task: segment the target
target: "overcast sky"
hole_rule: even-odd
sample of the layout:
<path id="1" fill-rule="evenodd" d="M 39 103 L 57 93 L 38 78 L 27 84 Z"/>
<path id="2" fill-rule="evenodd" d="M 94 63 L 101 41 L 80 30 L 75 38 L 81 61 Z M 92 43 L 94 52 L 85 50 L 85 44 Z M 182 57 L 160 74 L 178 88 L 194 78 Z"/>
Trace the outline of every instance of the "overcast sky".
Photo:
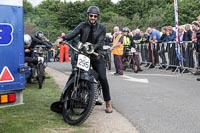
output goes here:
<path id="1" fill-rule="evenodd" d="M 28 0 L 33 6 L 36 6 L 42 1 L 44 0 Z M 119 0 L 110 0 L 114 3 L 115 3 Z M 78 1 L 78 0 L 65 0 L 68 1 L 72 1 L 70 2 Z M 83 1 L 84 0 L 80 0 L 79 1 Z M 60 0 L 62 1 L 64 0 Z"/>

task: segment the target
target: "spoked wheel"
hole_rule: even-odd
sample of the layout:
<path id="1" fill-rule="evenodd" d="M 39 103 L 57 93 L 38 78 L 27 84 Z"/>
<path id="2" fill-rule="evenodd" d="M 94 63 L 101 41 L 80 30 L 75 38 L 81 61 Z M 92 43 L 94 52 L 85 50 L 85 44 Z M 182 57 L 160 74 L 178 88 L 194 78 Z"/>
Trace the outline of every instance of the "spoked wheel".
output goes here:
<path id="1" fill-rule="evenodd" d="M 139 68 L 138 67 L 137 63 L 138 65 L 138 61 L 135 54 L 134 56 L 133 54 L 132 61 L 132 68 L 135 73 L 137 73 Z"/>
<path id="2" fill-rule="evenodd" d="M 83 123 L 89 116 L 93 110 L 93 109 L 95 105 L 97 95 L 97 91 L 95 87 L 90 82 L 86 81 L 80 81 L 77 86 L 77 89 L 75 89 L 73 84 L 70 85 L 67 89 L 64 97 L 63 112 L 62 111 L 63 115 L 64 121 L 71 125 L 79 125 Z"/>
<path id="3" fill-rule="evenodd" d="M 122 60 L 123 70 L 125 71 L 127 67 L 126 58 L 127 57 L 123 57 Z"/>
<path id="4" fill-rule="evenodd" d="M 38 64 L 37 74 L 38 72 L 37 78 L 39 86 L 39 89 L 41 89 L 43 84 L 44 78 L 44 65 L 42 64 Z"/>
<path id="5" fill-rule="evenodd" d="M 111 70 L 111 60 L 107 54 L 106 56 L 106 68 L 109 70 Z"/>

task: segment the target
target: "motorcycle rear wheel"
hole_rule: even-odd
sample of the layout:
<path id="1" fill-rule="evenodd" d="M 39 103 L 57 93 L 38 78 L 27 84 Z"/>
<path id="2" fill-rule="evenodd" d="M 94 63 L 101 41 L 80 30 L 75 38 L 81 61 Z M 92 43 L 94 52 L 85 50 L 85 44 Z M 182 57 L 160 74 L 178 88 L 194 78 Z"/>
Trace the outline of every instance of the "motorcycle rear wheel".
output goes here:
<path id="1" fill-rule="evenodd" d="M 75 126 L 80 125 L 84 122 L 85 122 L 92 112 L 95 105 L 97 95 L 97 91 L 93 84 L 92 84 L 88 81 L 87 81 L 82 80 L 78 82 L 77 89 L 74 89 L 74 84 L 72 83 L 66 90 L 64 97 L 63 107 L 63 111 L 62 112 L 64 121 L 70 125 L 71 125 Z"/>

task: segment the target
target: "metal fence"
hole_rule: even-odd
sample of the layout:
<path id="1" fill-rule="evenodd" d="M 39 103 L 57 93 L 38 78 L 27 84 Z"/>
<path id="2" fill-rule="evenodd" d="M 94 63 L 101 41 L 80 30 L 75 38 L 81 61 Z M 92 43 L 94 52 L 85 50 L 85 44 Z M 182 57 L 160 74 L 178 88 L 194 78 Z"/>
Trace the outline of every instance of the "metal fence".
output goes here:
<path id="1" fill-rule="evenodd" d="M 150 65 L 146 68 L 148 68 L 153 65 L 155 68 L 159 68 L 162 67 L 168 69 L 166 68 L 170 68 L 170 67 L 175 69 L 175 72 L 178 72 L 180 69 L 183 74 L 185 70 L 187 70 L 198 69 L 200 65 L 200 61 L 199 59 L 200 57 L 198 53 L 197 55 L 196 48 L 197 44 L 195 43 L 188 42 L 184 41 L 186 42 L 180 42 L 180 45 L 176 45 L 176 43 L 175 42 L 171 42 L 151 43 L 152 44 L 147 43 L 137 44 L 140 52 L 141 59 L 141 63 L 147 64 Z"/>

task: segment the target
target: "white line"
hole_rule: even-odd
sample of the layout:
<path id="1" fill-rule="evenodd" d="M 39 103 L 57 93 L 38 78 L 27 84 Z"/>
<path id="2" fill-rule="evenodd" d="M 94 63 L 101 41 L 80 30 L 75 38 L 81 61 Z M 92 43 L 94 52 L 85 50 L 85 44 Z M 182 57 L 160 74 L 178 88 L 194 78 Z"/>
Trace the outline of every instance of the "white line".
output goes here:
<path id="1" fill-rule="evenodd" d="M 131 75 L 144 76 L 152 76 L 165 77 L 180 77 L 182 75 L 174 75 L 160 74 L 128 74 L 126 75 Z"/>
<path id="2" fill-rule="evenodd" d="M 136 82 L 145 83 L 149 83 L 148 79 L 140 79 L 128 76 L 124 75 L 122 77 L 126 78 L 124 80 Z"/>

